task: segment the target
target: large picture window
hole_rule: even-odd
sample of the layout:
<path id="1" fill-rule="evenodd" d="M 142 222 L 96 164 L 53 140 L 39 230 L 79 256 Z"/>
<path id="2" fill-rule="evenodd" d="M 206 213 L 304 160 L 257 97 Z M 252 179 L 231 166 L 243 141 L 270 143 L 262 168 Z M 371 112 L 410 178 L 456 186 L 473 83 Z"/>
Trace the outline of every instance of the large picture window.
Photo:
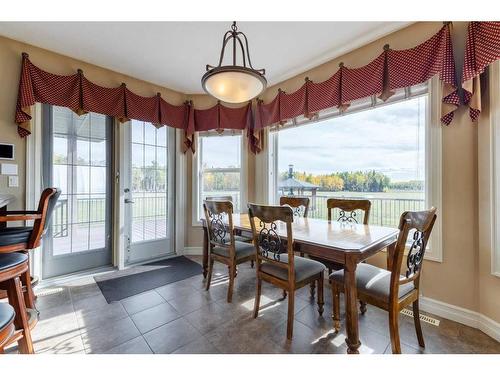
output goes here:
<path id="1" fill-rule="evenodd" d="M 195 173 L 193 180 L 196 186 L 194 200 L 194 220 L 197 222 L 204 216 L 202 206 L 203 200 L 209 197 L 231 197 L 234 207 L 234 212 L 240 212 L 242 205 L 242 201 L 244 194 L 244 168 L 242 148 L 243 141 L 241 133 L 218 134 L 214 131 L 199 135 L 197 143 L 197 151 L 193 169 Z"/>
<path id="2" fill-rule="evenodd" d="M 327 202 L 328 198 L 365 199 L 371 200 L 370 224 L 397 228 L 401 214 L 405 211 L 424 210 L 434 205 L 440 209 L 441 190 L 441 137 L 439 119 L 439 104 L 433 99 L 440 86 L 431 84 L 399 91 L 387 104 L 373 98 L 367 98 L 352 104 L 344 114 L 335 110 L 312 121 L 305 119 L 297 120 L 271 130 L 269 142 L 269 202 L 277 205 L 281 196 L 305 196 L 310 198 L 309 217 L 327 220 Z M 434 238 L 438 239 L 426 253 L 430 259 L 441 260 L 440 231 L 440 222 L 437 222 Z M 334 211 L 333 218 L 340 214 Z M 359 223 L 364 219 L 359 215 Z"/>

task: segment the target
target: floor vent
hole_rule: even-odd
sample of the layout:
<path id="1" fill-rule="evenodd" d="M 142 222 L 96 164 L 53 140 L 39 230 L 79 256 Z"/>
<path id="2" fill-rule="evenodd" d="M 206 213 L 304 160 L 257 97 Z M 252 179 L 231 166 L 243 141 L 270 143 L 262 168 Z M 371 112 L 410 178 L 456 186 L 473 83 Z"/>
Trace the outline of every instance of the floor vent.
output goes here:
<path id="1" fill-rule="evenodd" d="M 35 291 L 35 293 L 37 297 L 41 296 L 45 296 L 57 294 L 61 293 L 65 290 L 63 288 L 57 287 L 55 288 L 49 288 L 39 289 Z"/>
<path id="2" fill-rule="evenodd" d="M 440 322 L 440 321 L 436 319 L 426 315 L 420 313 L 420 320 L 427 323 L 431 324 L 435 326 L 439 326 Z M 401 314 L 408 316 L 413 318 L 413 311 L 410 310 L 405 308 L 406 309 L 401 310 Z"/>

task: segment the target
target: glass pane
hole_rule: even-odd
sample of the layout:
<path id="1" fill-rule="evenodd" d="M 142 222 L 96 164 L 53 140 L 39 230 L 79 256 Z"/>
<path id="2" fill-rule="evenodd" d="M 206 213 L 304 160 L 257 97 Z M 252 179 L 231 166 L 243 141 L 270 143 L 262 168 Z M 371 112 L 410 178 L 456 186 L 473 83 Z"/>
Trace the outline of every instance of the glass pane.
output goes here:
<path id="1" fill-rule="evenodd" d="M 157 239 L 161 238 L 165 238 L 167 235 L 167 230 L 166 232 L 167 225 L 166 220 L 166 216 L 157 216 L 156 219 L 156 237 Z"/>
<path id="2" fill-rule="evenodd" d="M 167 127 L 165 126 L 160 127 L 162 128 L 157 129 L 157 145 L 166 147 L 167 145 Z"/>
<path id="3" fill-rule="evenodd" d="M 166 168 L 167 164 L 167 149 L 162 147 L 157 147 L 157 168 L 163 169 Z"/>
<path id="4" fill-rule="evenodd" d="M 201 137 L 203 153 L 202 158 L 202 168 L 240 168 L 241 162 L 240 163 L 241 155 L 241 136 L 211 136 L 209 137 Z"/>
<path id="5" fill-rule="evenodd" d="M 131 159 L 132 165 L 133 167 L 142 168 L 144 163 L 144 152 L 143 145 L 141 144 L 132 144 L 132 146 L 131 153 L 132 151 Z"/>
<path id="6" fill-rule="evenodd" d="M 105 193 L 106 191 L 107 179 L 107 171 L 106 167 L 91 167 L 90 170 L 91 170 L 91 174 L 90 181 L 91 181 L 90 192 L 95 193 Z"/>
<path id="7" fill-rule="evenodd" d="M 52 114 L 53 122 L 52 126 L 54 134 L 64 134 L 64 135 L 72 133 L 72 121 L 73 115 L 71 111 L 66 108 L 54 106 L 52 109 Z"/>
<path id="8" fill-rule="evenodd" d="M 80 196 L 73 196 L 73 201 L 75 205 L 73 211 L 73 218 L 72 223 L 84 223 L 89 222 L 90 218 L 90 198 L 84 194 Z"/>
<path id="9" fill-rule="evenodd" d="M 83 224 L 75 224 L 71 225 L 72 247 L 72 253 L 80 252 L 89 250 L 89 223 Z"/>
<path id="10" fill-rule="evenodd" d="M 154 146 L 144 146 L 144 166 L 147 168 L 155 168 L 157 167 L 156 156 L 156 147 Z"/>
<path id="11" fill-rule="evenodd" d="M 140 192 L 144 190 L 144 178 L 143 169 L 141 168 L 132 168 L 132 192 Z"/>
<path id="12" fill-rule="evenodd" d="M 144 220 L 144 240 L 154 240 L 156 236 L 156 222 L 155 217 L 145 217 Z"/>
<path id="13" fill-rule="evenodd" d="M 156 144 L 156 127 L 150 123 L 145 123 L 144 126 L 145 134 L 144 138 L 144 142 L 145 144 L 154 145 Z"/>
<path id="14" fill-rule="evenodd" d="M 166 180 L 166 171 L 164 170 L 157 170 L 156 173 L 156 191 L 159 192 L 163 192 L 163 193 L 167 191 Z M 163 197 L 165 197 L 165 194 L 159 194 Z"/>
<path id="15" fill-rule="evenodd" d="M 143 122 L 135 120 L 131 120 L 131 124 L 130 124 L 132 132 L 131 141 L 134 143 L 143 143 L 144 137 L 143 139 L 143 135 L 144 129 L 143 131 L 144 124 Z"/>
<path id="16" fill-rule="evenodd" d="M 76 133 L 79 138 L 89 138 L 90 136 L 90 119 L 88 114 L 86 115 L 79 116 L 75 114 L 73 114 L 73 119 Z"/>
<path id="17" fill-rule="evenodd" d="M 89 165 L 90 163 L 90 141 L 86 140 L 77 140 L 76 144 L 77 148 L 75 164 L 82 165 Z"/>
<path id="18" fill-rule="evenodd" d="M 90 114 L 91 118 L 90 135 L 94 140 L 102 140 L 106 139 L 106 116 L 101 114 L 91 113 Z"/>
<path id="19" fill-rule="evenodd" d="M 52 185 L 60 188 L 62 192 L 61 194 L 67 194 L 68 192 L 68 169 L 69 167 L 65 165 L 53 165 L 52 172 Z"/>
<path id="20" fill-rule="evenodd" d="M 131 232 L 132 242 L 144 241 L 144 224 L 142 219 L 134 219 L 132 223 L 132 234 Z"/>
<path id="21" fill-rule="evenodd" d="M 63 137 L 54 137 L 53 142 L 53 164 L 67 164 L 68 162 L 68 143 L 67 138 Z"/>
<path id="22" fill-rule="evenodd" d="M 75 166 L 74 168 L 75 172 L 74 177 L 74 193 L 80 194 L 83 193 L 90 193 L 90 167 L 84 166 Z"/>
<path id="23" fill-rule="evenodd" d="M 106 221 L 106 194 L 93 194 L 89 199 L 89 210 L 90 214 L 89 221 L 94 222 Z"/>
<path id="24" fill-rule="evenodd" d="M 107 157 L 106 152 L 106 141 L 102 141 L 94 139 L 92 139 L 91 144 L 91 164 L 94 165 L 102 166 L 106 166 L 106 161 Z"/>
<path id="25" fill-rule="evenodd" d="M 105 221 L 99 222 L 94 222 L 90 224 L 89 247 L 90 250 L 105 248 L 106 244 L 106 230 Z"/>

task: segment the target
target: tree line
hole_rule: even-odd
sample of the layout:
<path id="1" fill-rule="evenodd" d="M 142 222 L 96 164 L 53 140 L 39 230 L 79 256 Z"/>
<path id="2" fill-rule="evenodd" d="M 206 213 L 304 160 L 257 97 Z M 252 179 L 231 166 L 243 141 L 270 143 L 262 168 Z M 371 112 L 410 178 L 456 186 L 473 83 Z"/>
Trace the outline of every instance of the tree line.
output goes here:
<path id="1" fill-rule="evenodd" d="M 302 172 L 294 172 L 293 177 L 298 180 L 308 182 L 319 187 L 319 190 L 330 191 L 372 192 L 383 192 L 389 190 L 407 190 L 416 191 L 423 190 L 423 181 L 418 180 L 403 182 L 395 182 L 391 183 L 390 178 L 383 173 L 372 170 L 370 171 L 360 171 L 338 172 L 327 174 L 314 175 L 310 173 Z M 288 178 L 288 172 L 282 172 L 279 179 L 282 181 Z"/>

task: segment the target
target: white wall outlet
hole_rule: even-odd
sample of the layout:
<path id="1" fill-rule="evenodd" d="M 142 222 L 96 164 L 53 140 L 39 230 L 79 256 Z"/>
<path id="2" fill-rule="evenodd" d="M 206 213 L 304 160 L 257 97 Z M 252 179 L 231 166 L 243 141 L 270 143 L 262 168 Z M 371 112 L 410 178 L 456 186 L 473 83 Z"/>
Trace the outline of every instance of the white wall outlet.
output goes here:
<path id="1" fill-rule="evenodd" d="M 18 177 L 17 175 L 10 175 L 12 176 L 8 176 L 8 186 L 11 187 L 17 187 L 19 186 L 19 182 Z"/>
<path id="2" fill-rule="evenodd" d="M 9 163 L 2 163 L 1 166 L 1 174 L 6 175 L 17 175 L 18 173 L 18 166 L 17 164 Z"/>

